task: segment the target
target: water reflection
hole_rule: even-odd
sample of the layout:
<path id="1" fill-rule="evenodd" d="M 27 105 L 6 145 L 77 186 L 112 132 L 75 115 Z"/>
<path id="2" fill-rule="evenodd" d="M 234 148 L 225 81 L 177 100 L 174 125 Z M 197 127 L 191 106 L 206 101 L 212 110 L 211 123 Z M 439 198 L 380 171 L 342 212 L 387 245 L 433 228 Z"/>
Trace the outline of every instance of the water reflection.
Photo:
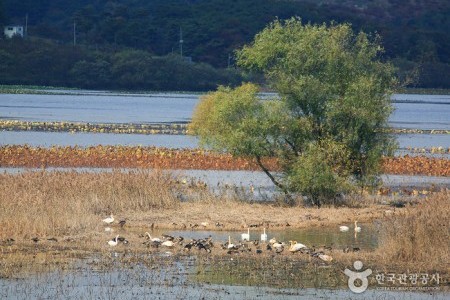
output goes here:
<path id="1" fill-rule="evenodd" d="M 407 291 L 400 292 L 376 290 L 373 284 L 362 295 L 356 295 L 347 288 L 341 269 L 332 268 L 320 268 L 313 270 L 301 268 L 296 265 L 270 259 L 260 261 L 262 267 L 267 267 L 266 271 L 258 273 L 260 285 L 250 285 L 255 280 L 251 273 L 239 270 L 239 265 L 245 265 L 244 261 L 234 261 L 220 262 L 215 267 L 218 273 L 203 267 L 191 259 L 176 261 L 156 260 L 148 257 L 133 263 L 123 263 L 120 257 L 114 259 L 106 259 L 88 258 L 67 269 L 62 268 L 17 279 L 0 278 L 0 299 L 148 299 L 337 299 L 374 299 L 408 299 L 412 300 L 427 299 L 448 299 L 448 292 L 427 292 Z M 289 284 L 292 288 L 283 288 Z M 222 272 L 227 267 L 228 273 Z"/>

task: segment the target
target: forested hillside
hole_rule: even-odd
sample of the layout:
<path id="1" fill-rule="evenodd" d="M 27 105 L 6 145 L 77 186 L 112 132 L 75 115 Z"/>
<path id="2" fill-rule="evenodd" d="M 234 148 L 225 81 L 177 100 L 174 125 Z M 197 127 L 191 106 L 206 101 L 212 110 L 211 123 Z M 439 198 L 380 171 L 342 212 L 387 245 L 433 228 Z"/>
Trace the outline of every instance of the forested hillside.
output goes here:
<path id="1" fill-rule="evenodd" d="M 319 23 L 335 21 L 351 23 L 355 30 L 380 33 L 385 49 L 385 58 L 393 60 L 400 69 L 401 74 L 417 68 L 421 74 L 410 84 L 415 86 L 450 88 L 450 14 L 450 0 L 369 0 L 325 1 L 303 0 L 194 0 L 76 0 L 0 0 L 0 13 L 1 23 L 25 25 L 25 19 L 28 14 L 28 42 L 41 43 L 44 39 L 65 45 L 73 44 L 75 31 L 77 47 L 84 47 L 84 51 L 97 51 L 88 58 L 82 58 L 89 64 L 99 64 L 98 55 L 108 56 L 107 63 L 113 63 L 112 56 L 114 52 L 135 50 L 144 51 L 153 57 L 180 53 L 180 31 L 183 36 L 183 56 L 191 57 L 194 62 L 209 64 L 216 68 L 225 68 L 233 64 L 233 54 L 234 50 L 251 41 L 255 34 L 276 18 L 283 19 L 298 15 L 305 22 Z M 11 42 L 2 41 L 0 55 L 14 55 L 4 50 L 14 48 L 4 44 Z M 0 65 L 5 62 L 1 58 Z"/>

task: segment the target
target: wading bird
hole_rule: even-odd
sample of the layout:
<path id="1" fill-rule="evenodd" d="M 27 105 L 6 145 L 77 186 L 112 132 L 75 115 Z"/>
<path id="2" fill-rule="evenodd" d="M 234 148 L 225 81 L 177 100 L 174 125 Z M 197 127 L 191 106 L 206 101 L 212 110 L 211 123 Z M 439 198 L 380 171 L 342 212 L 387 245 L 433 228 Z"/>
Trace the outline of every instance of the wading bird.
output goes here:
<path id="1" fill-rule="evenodd" d="M 264 227 L 263 229 L 263 233 L 261 235 L 261 242 L 267 242 L 267 235 Z"/>
<path id="2" fill-rule="evenodd" d="M 108 245 L 112 246 L 116 246 L 118 244 L 118 240 L 119 236 L 118 234 L 115 238 L 116 239 L 113 239 L 109 241 L 108 240 Z"/>
<path id="3" fill-rule="evenodd" d="M 357 221 L 354 222 L 355 226 L 354 231 L 356 232 L 360 232 L 361 231 L 361 227 L 357 226 Z"/>
<path id="4" fill-rule="evenodd" d="M 246 233 L 242 233 L 241 236 L 241 240 L 244 241 L 248 241 L 250 240 L 250 236 L 249 229 L 248 227 L 248 232 Z"/>
<path id="5" fill-rule="evenodd" d="M 339 229 L 341 232 L 345 232 L 349 231 L 349 227 L 347 226 L 340 226 Z"/>
<path id="6" fill-rule="evenodd" d="M 160 243 L 161 241 L 161 239 L 159 238 L 152 238 L 150 234 L 147 232 L 145 232 L 145 233 L 152 242 L 155 242 Z"/>
<path id="7" fill-rule="evenodd" d="M 231 237 L 229 236 L 227 248 L 230 249 L 235 248 L 235 245 L 231 243 Z"/>

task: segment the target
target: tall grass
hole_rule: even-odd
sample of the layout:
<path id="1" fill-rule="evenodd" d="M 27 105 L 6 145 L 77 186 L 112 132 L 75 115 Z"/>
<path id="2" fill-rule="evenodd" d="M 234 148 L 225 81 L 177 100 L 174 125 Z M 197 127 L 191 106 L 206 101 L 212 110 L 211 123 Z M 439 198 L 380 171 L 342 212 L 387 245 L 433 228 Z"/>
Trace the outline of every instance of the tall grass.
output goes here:
<path id="1" fill-rule="evenodd" d="M 95 173 L 60 172 L 44 172 L 28 172 L 15 175 L 5 174 L 0 174 L 0 238 L 22 236 L 80 234 L 96 228 L 99 224 L 100 219 L 112 213 L 137 211 L 142 212 L 150 211 L 154 209 L 176 207 L 180 202 L 175 191 L 183 190 L 170 174 L 161 172 L 129 172 Z"/>
<path id="2" fill-rule="evenodd" d="M 405 267 L 410 265 L 416 269 L 423 267 L 427 269 L 437 269 L 450 262 L 450 189 L 442 192 L 433 194 L 421 202 L 417 205 L 407 207 L 404 213 L 395 215 L 384 223 L 381 230 L 379 254 L 386 263 L 393 265 L 400 264 Z"/>

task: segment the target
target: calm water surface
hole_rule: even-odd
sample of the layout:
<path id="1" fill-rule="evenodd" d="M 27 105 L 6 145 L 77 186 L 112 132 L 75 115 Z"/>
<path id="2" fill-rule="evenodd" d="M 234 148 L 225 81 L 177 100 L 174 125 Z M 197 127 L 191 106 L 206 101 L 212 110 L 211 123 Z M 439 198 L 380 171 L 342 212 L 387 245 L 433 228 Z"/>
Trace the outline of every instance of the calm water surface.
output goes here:
<path id="1" fill-rule="evenodd" d="M 200 94 L 153 93 L 149 94 L 136 94 L 116 93 L 100 91 L 86 91 L 68 90 L 55 92 L 63 92 L 67 95 L 54 94 L 50 95 L 0 94 L 0 118 L 30 121 L 57 121 L 103 123 L 148 123 L 171 122 L 186 122 L 190 120 L 195 106 L 199 100 Z M 106 145 L 149 145 L 180 148 L 198 147 L 197 139 L 185 136 L 146 136 L 140 135 L 77 133 L 73 134 L 53 132 L 0 132 L 0 145 L 9 144 L 27 144 L 37 146 L 62 145 L 76 145 L 85 146 L 101 144 Z M 402 128 L 429 129 L 439 129 L 450 130 L 450 96 L 444 95 L 420 95 L 398 94 L 393 96 L 395 110 L 390 120 L 391 126 Z M 450 148 L 450 134 L 436 135 L 415 134 L 413 135 L 399 135 L 398 140 L 401 148 L 430 146 Z"/>

